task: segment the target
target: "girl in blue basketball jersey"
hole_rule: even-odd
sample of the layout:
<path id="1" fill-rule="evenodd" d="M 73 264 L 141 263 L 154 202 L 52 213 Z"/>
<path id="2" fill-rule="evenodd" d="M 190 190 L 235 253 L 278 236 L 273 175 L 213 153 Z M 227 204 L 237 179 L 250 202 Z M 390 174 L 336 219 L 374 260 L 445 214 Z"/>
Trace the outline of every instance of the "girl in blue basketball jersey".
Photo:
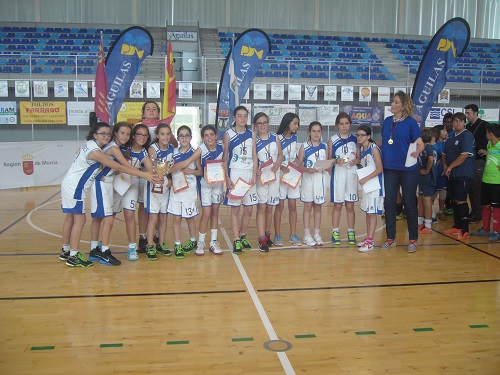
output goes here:
<path id="1" fill-rule="evenodd" d="M 224 183 L 209 183 L 205 176 L 207 162 L 223 159 L 223 147 L 222 142 L 217 141 L 217 133 L 215 127 L 211 125 L 206 125 L 201 130 L 202 143 L 188 159 L 175 165 L 171 170 L 175 171 L 186 167 L 197 160 L 201 160 L 201 167 L 205 174 L 198 178 L 198 191 L 201 202 L 202 210 L 199 226 L 199 233 L 195 255 L 204 255 L 205 251 L 205 238 L 209 220 L 210 221 L 211 231 L 211 239 L 209 245 L 209 250 L 216 255 L 222 255 L 223 253 L 217 238 L 218 234 L 218 221 L 219 209 L 224 197 Z M 222 162 L 222 168 L 226 170 L 226 166 Z"/>
<path id="2" fill-rule="evenodd" d="M 326 160 L 327 152 L 326 153 L 327 145 L 322 140 L 322 127 L 321 123 L 317 121 L 312 121 L 309 126 L 309 141 L 303 143 L 300 148 L 298 155 L 298 162 L 303 168 L 301 199 L 304 204 L 303 218 L 304 232 L 303 243 L 309 246 L 323 246 L 323 241 L 320 234 L 321 220 L 321 208 L 325 201 L 326 187 L 329 182 L 329 176 L 326 171 L 313 168 L 314 164 L 319 160 Z M 313 211 L 314 221 L 314 235 L 312 236 L 310 232 L 310 227 L 311 211 Z"/>
<path id="3" fill-rule="evenodd" d="M 184 258 L 184 253 L 191 253 L 196 247 L 196 225 L 195 218 L 198 214 L 196 180 L 196 176 L 201 176 L 203 173 L 200 160 L 196 160 L 180 171 L 172 172 L 172 184 L 170 198 L 167 209 L 168 213 L 174 216 L 173 228 L 174 230 L 174 256 L 179 259 Z M 174 150 L 173 157 L 174 165 L 181 162 L 185 161 L 191 157 L 195 151 L 190 144 L 192 135 L 191 130 L 188 126 L 180 126 L 177 131 L 177 136 L 179 143 L 179 147 Z M 188 226 L 190 238 L 186 245 L 182 248 L 181 241 L 181 226 L 182 218 L 185 218 Z M 176 179 L 183 174 L 188 186 L 182 190 L 176 184 Z"/>
<path id="4" fill-rule="evenodd" d="M 165 176 L 161 176 L 162 192 L 152 192 L 153 185 L 149 183 L 145 184 L 143 192 L 144 196 L 144 206 L 145 212 L 149 215 L 148 220 L 146 234 L 147 241 L 146 256 L 147 260 L 157 260 L 156 253 L 166 256 L 170 256 L 171 252 L 167 247 L 165 243 L 165 235 L 167 227 L 167 219 L 168 217 L 167 210 L 170 193 L 171 180 Z M 153 160 L 162 160 L 168 163 L 172 162 L 174 147 L 170 144 L 171 132 L 170 126 L 164 123 L 160 123 L 156 128 L 155 133 L 155 140 L 151 145 L 148 150 L 149 157 Z M 155 248 L 154 234 L 158 223 L 158 243 Z"/>
<path id="5" fill-rule="evenodd" d="M 101 148 L 109 142 L 112 133 L 109 125 L 103 122 L 99 122 L 91 128 L 87 136 L 87 143 L 80 150 L 63 180 L 61 185 L 62 209 L 66 215 L 63 227 L 63 244 L 61 253 L 59 259 L 66 261 L 66 265 L 73 267 L 90 267 L 93 263 L 85 258 L 78 250 L 82 232 L 86 219 L 84 207 L 86 194 L 90 188 L 93 180 L 99 172 L 101 165 L 108 167 L 122 173 L 129 173 L 133 175 L 142 177 L 150 181 L 156 180 L 151 173 L 147 173 L 136 170 L 128 165 L 122 165 L 112 160 L 102 152 Z"/>

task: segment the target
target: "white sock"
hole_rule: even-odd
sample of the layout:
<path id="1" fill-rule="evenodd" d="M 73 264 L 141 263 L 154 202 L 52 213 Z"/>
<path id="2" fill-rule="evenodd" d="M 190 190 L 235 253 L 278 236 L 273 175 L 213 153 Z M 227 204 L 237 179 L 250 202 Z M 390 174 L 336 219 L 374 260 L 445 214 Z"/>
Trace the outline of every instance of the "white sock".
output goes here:
<path id="1" fill-rule="evenodd" d="M 424 217 L 420 217 L 419 215 L 418 220 L 418 224 L 419 226 L 423 224 L 424 222 Z"/>
<path id="2" fill-rule="evenodd" d="M 320 229 L 319 228 L 315 228 L 314 230 L 314 234 L 315 236 L 320 234 Z"/>
<path id="3" fill-rule="evenodd" d="M 131 249 L 135 250 L 137 248 L 137 244 L 135 242 L 131 242 L 128 244 L 128 248 Z"/>
<path id="4" fill-rule="evenodd" d="M 70 251 L 70 249 L 71 249 L 69 244 L 63 244 L 62 246 L 62 250 L 66 252 L 66 251 Z"/>
<path id="5" fill-rule="evenodd" d="M 332 228 L 332 232 L 333 232 L 336 231 L 334 232 L 339 232 L 339 228 Z"/>
<path id="6" fill-rule="evenodd" d="M 310 235 L 310 229 L 308 228 L 304 228 L 304 236 Z"/>
<path id="7" fill-rule="evenodd" d="M 424 220 L 425 226 L 426 228 L 431 229 L 432 227 L 432 219 L 426 219 Z"/>
<path id="8" fill-rule="evenodd" d="M 175 245 L 181 245 L 181 242 L 177 240 L 176 242 L 175 240 Z"/>
<path id="9" fill-rule="evenodd" d="M 206 233 L 199 233 L 199 242 L 204 242 L 205 240 Z"/>
<path id="10" fill-rule="evenodd" d="M 196 238 L 194 237 L 190 237 L 190 241 L 192 242 L 196 242 Z"/>
<path id="11" fill-rule="evenodd" d="M 140 238 L 142 239 L 146 239 L 147 237 L 145 233 L 140 233 Z"/>
<path id="12" fill-rule="evenodd" d="M 92 250 L 96 248 L 97 247 L 99 247 L 99 241 L 91 241 L 90 248 Z"/>
<path id="13" fill-rule="evenodd" d="M 76 249 L 71 249 L 70 252 L 70 256 L 74 256 L 78 254 L 79 250 L 78 249 L 74 250 Z"/>
<path id="14" fill-rule="evenodd" d="M 217 241 L 218 229 L 211 229 L 211 241 Z"/>
<path id="15" fill-rule="evenodd" d="M 106 252 L 104 251 L 109 250 L 109 246 L 102 246 L 101 251 L 102 252 Z"/>

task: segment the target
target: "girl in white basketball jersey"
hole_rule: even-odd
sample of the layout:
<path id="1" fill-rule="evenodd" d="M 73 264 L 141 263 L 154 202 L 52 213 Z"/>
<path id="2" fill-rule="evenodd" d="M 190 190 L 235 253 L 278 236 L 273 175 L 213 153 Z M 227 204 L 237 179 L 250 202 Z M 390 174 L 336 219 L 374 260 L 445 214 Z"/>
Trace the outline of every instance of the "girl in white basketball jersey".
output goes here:
<path id="1" fill-rule="evenodd" d="M 248 120 L 248 110 L 243 106 L 239 106 L 235 108 L 233 115 L 235 119 L 234 124 L 224 135 L 223 143 L 224 147 L 224 160 L 228 167 L 228 174 L 226 178 L 226 186 L 229 192 L 235 185 L 240 178 L 252 186 L 242 199 L 233 199 L 226 196 L 224 203 L 231 207 L 231 222 L 233 230 L 233 253 L 238 255 L 242 253 L 243 248 L 247 249 L 252 248 L 246 237 L 246 232 L 252 215 L 253 207 L 258 201 L 255 184 L 256 180 L 257 164 L 257 158 L 254 145 L 255 141 L 255 137 L 251 130 L 247 129 L 246 125 Z M 243 203 L 244 211 L 241 221 L 239 217 L 240 207 Z"/>
<path id="2" fill-rule="evenodd" d="M 357 130 L 357 134 L 358 142 L 361 147 L 361 159 L 360 163 L 363 168 L 368 167 L 374 168 L 374 171 L 365 177 L 359 180 L 361 187 L 368 181 L 373 178 L 377 178 L 381 188 L 367 193 L 363 193 L 360 209 L 366 213 L 367 236 L 365 240 L 358 244 L 360 252 L 367 252 L 373 250 L 373 239 L 376 227 L 377 219 L 377 215 L 382 215 L 384 204 L 384 186 L 383 169 L 381 151 L 371 138 L 371 128 L 365 125 L 360 125 Z"/>
<path id="3" fill-rule="evenodd" d="M 262 252 L 269 252 L 269 248 L 273 243 L 270 238 L 270 232 L 273 207 L 279 204 L 280 175 L 279 170 L 283 157 L 281 147 L 281 143 L 275 133 L 270 132 L 268 128 L 269 122 L 268 116 L 264 112 L 259 112 L 254 117 L 253 122 L 256 135 L 256 140 L 255 145 L 259 168 L 257 170 L 257 192 L 258 200 L 256 220 L 259 237 L 259 250 Z M 271 171 L 276 174 L 275 180 L 267 183 L 262 183 L 261 179 L 262 175 L 261 170 L 261 166 L 270 161 L 272 165 Z"/>
<path id="4" fill-rule="evenodd" d="M 149 214 L 146 235 L 147 240 L 146 257 L 149 260 L 157 260 L 156 253 L 166 256 L 170 256 L 171 252 L 167 247 L 165 243 L 165 235 L 167 227 L 167 219 L 168 217 L 167 210 L 170 193 L 171 180 L 164 176 L 160 176 L 162 181 L 160 186 L 156 188 L 159 192 L 153 192 L 154 185 L 148 182 L 144 185 L 144 210 Z M 160 160 L 171 163 L 173 159 L 173 153 L 174 149 L 170 143 L 171 134 L 171 130 L 170 126 L 164 123 L 160 123 L 156 128 L 155 133 L 155 140 L 151 145 L 148 150 L 149 157 L 153 160 Z M 154 234 L 158 225 L 158 243 L 155 248 Z"/>
<path id="5" fill-rule="evenodd" d="M 196 247 L 196 225 L 195 218 L 198 214 L 197 199 L 197 187 L 196 176 L 200 176 L 204 173 L 201 167 L 200 159 L 196 160 L 180 171 L 172 172 L 172 184 L 170 198 L 167 209 L 168 213 L 174 216 L 173 228 L 174 232 L 174 256 L 179 259 L 184 258 L 184 253 L 191 253 Z M 195 152 L 190 143 L 192 135 L 191 130 L 188 126 L 180 126 L 177 131 L 177 137 L 179 141 L 179 147 L 174 149 L 173 159 L 175 164 L 185 161 L 191 157 Z M 185 218 L 188 226 L 190 238 L 186 245 L 182 248 L 181 239 L 181 226 L 182 218 Z M 187 181 L 187 186 L 183 188 L 175 183 L 178 180 L 183 180 Z"/>
<path id="6" fill-rule="evenodd" d="M 354 229 L 355 220 L 354 203 L 358 201 L 358 180 L 356 171 L 359 160 L 359 151 L 356 137 L 350 133 L 351 119 L 347 113 L 341 112 L 336 118 L 336 126 L 338 127 L 339 133 L 333 135 L 328 142 L 327 155 L 328 160 L 334 158 L 334 164 L 331 171 L 330 191 L 331 201 L 334 205 L 332 212 L 332 243 L 339 246 L 341 243 L 339 228 L 342 207 L 345 203 L 347 217 L 348 231 L 348 245 L 356 245 L 356 241 Z"/>
<path id="7" fill-rule="evenodd" d="M 114 195 L 113 210 L 115 214 L 123 210 L 128 240 L 128 251 L 127 255 L 128 259 L 132 261 L 138 259 L 136 237 L 137 230 L 135 217 L 136 205 L 138 198 L 140 182 L 138 177 L 124 175 L 116 177 L 122 181 L 115 181 L 115 190 Z M 132 129 L 131 136 L 131 146 L 121 146 L 122 152 L 133 168 L 140 169 L 143 165 L 147 171 L 152 171 L 153 167 L 152 162 L 148 155 L 147 150 L 151 141 L 147 126 L 139 124 Z M 125 185 L 122 190 L 117 191 L 117 182 L 122 186 Z"/>
<path id="8" fill-rule="evenodd" d="M 326 187 L 329 182 L 329 176 L 327 172 L 323 170 L 318 170 L 313 167 L 318 160 L 326 160 L 327 152 L 326 150 L 327 146 L 322 140 L 322 127 L 321 123 L 317 121 L 312 121 L 309 126 L 309 141 L 303 143 L 300 148 L 297 159 L 303 170 L 301 199 L 304 203 L 303 219 L 304 231 L 303 243 L 309 246 L 323 246 L 323 241 L 320 234 L 321 220 L 321 208 L 325 201 Z M 314 214 L 314 236 L 311 235 L 310 229 L 311 210 Z"/>
<path id="9" fill-rule="evenodd" d="M 113 208 L 113 182 L 115 175 L 115 171 L 111 168 L 101 166 L 101 170 L 94 181 L 91 188 L 91 214 L 92 218 L 91 229 L 91 239 L 89 260 L 98 261 L 102 264 L 111 265 L 118 265 L 122 263 L 112 255 L 109 246 L 110 235 L 114 223 Z M 129 141 L 131 132 L 131 125 L 126 122 L 119 122 L 113 126 L 111 142 L 104 146 L 102 150 L 110 159 L 118 162 L 123 165 L 130 165 L 119 148 Z M 100 233 L 102 241 L 100 244 L 99 240 Z"/>
<path id="10" fill-rule="evenodd" d="M 66 265 L 73 267 L 90 267 L 93 263 L 88 261 L 78 249 L 82 232 L 86 219 L 84 207 L 85 207 L 85 197 L 92 183 L 99 171 L 101 164 L 111 168 L 122 173 L 129 173 L 152 181 L 155 180 L 152 174 L 135 170 L 128 165 L 121 165 L 112 160 L 102 152 L 101 148 L 107 144 L 111 137 L 111 130 L 108 124 L 103 122 L 99 122 L 91 128 L 87 136 L 87 143 L 80 150 L 63 180 L 61 185 L 62 209 L 66 215 L 63 227 L 63 244 L 61 253 L 59 259 L 66 261 Z"/>
<path id="11" fill-rule="evenodd" d="M 273 242 L 275 246 L 283 246 L 281 231 L 281 218 L 284 208 L 285 200 L 288 200 L 288 205 L 290 229 L 290 233 L 289 242 L 294 245 L 301 246 L 302 242 L 296 233 L 297 215 L 296 201 L 300 198 L 300 183 L 294 188 L 280 181 L 280 200 L 275 209 L 274 216 L 274 226 L 275 234 Z M 295 114 L 290 112 L 285 114 L 277 131 L 277 135 L 280 141 L 282 150 L 283 158 L 282 164 L 280 168 L 281 176 L 289 172 L 288 163 L 298 165 L 296 160 L 298 151 L 297 137 L 296 133 L 299 127 L 299 117 Z"/>
<path id="12" fill-rule="evenodd" d="M 209 220 L 211 227 L 211 240 L 209 244 L 209 250 L 217 255 L 222 255 L 223 252 L 217 239 L 218 231 L 218 217 L 220 205 L 224 197 L 224 182 L 209 183 L 206 178 L 206 174 L 207 163 L 214 161 L 222 161 L 223 157 L 223 147 L 222 142 L 217 141 L 217 132 L 214 126 L 210 125 L 206 125 L 201 130 L 201 136 L 203 141 L 198 148 L 188 159 L 183 162 L 178 163 L 170 170 L 174 171 L 184 168 L 196 160 L 201 160 L 201 167 L 204 172 L 203 176 L 198 177 L 198 190 L 201 202 L 202 209 L 202 213 L 199 225 L 199 235 L 195 254 L 200 256 L 205 254 L 205 238 Z M 226 167 L 223 162 L 222 167 L 225 171 Z"/>

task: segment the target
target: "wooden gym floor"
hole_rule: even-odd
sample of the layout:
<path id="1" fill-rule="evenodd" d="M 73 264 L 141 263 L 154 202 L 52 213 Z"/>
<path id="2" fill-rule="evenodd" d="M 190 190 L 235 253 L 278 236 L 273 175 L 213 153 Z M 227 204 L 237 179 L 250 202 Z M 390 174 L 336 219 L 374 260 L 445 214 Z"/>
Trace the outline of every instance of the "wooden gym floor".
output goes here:
<path id="1" fill-rule="evenodd" d="M 346 244 L 334 248 L 329 242 L 321 248 L 294 247 L 275 249 L 266 255 L 254 249 L 236 257 L 227 250 L 222 257 L 208 253 L 201 257 L 190 254 L 183 260 L 161 257 L 155 262 L 147 261 L 142 253 L 138 262 L 126 261 L 124 222 L 117 220 L 112 235 L 112 250 L 123 263 L 115 268 L 96 263 L 90 269 L 72 269 L 59 260 L 63 215 L 60 210 L 59 186 L 0 191 L 0 322 L 0 374 L 383 374 L 500 374 L 500 243 L 488 243 L 485 238 L 473 237 L 464 243 L 443 235 L 441 231 L 451 226 L 451 221 L 436 223 L 433 234 L 421 235 L 417 253 L 407 254 L 406 220 L 398 221 L 398 247 L 385 251 L 378 249 L 364 255 Z M 228 208 L 222 207 L 219 239 L 223 248 L 229 250 L 231 231 Z M 332 206 L 323 206 L 322 234 L 325 241 L 330 235 Z M 359 240 L 365 232 L 365 215 L 356 207 L 356 232 Z M 89 254 L 89 214 L 80 249 Z M 379 219 L 375 242 L 379 245 L 385 237 L 384 222 Z M 247 237 L 257 246 L 255 222 L 253 218 Z M 288 217 L 285 213 L 282 224 L 283 236 L 288 236 Z M 299 216 L 298 233 L 302 237 L 302 220 Z M 341 230 L 345 238 L 346 226 L 344 215 Z"/>

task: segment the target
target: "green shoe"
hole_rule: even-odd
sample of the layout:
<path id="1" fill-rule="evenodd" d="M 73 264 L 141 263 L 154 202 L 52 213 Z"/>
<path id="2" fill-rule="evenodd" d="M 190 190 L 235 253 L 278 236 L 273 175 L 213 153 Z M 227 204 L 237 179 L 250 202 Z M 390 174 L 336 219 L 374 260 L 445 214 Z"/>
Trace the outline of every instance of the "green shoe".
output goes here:
<path id="1" fill-rule="evenodd" d="M 341 241 L 339 233 L 336 229 L 335 231 L 332 231 L 332 244 L 335 245 L 341 245 Z"/>
<path id="2" fill-rule="evenodd" d="M 241 243 L 244 249 L 250 249 L 252 248 L 250 243 L 249 242 L 246 238 L 246 235 L 243 235 L 239 238 L 241 239 Z"/>
<path id="3" fill-rule="evenodd" d="M 89 267 L 93 265 L 92 261 L 87 260 L 81 252 L 76 253 L 78 254 L 72 256 L 70 255 L 69 255 L 66 261 L 66 265 L 72 267 L 79 267 L 84 268 Z"/>
<path id="4" fill-rule="evenodd" d="M 356 242 L 355 232 L 353 231 L 348 231 L 348 244 L 350 245 L 354 245 L 358 244 Z"/>
<path id="5" fill-rule="evenodd" d="M 164 243 L 162 245 L 158 244 L 156 247 L 156 252 L 164 256 L 171 256 L 172 253 L 171 252 Z"/>
<path id="6" fill-rule="evenodd" d="M 189 240 L 187 244 L 184 246 L 183 251 L 184 253 L 188 254 L 192 252 L 197 247 L 197 243 L 198 242 Z"/>
<path id="7" fill-rule="evenodd" d="M 233 253 L 237 255 L 242 254 L 243 247 L 242 242 L 241 240 L 235 240 L 233 244 Z"/>
<path id="8" fill-rule="evenodd" d="M 184 252 L 182 246 L 183 245 L 177 244 L 174 247 L 174 254 L 175 258 L 180 259 L 184 259 Z"/>
<path id="9" fill-rule="evenodd" d="M 149 245 L 151 246 L 147 246 L 146 251 L 146 257 L 147 259 L 152 261 L 157 260 L 156 251 L 154 245 Z"/>

